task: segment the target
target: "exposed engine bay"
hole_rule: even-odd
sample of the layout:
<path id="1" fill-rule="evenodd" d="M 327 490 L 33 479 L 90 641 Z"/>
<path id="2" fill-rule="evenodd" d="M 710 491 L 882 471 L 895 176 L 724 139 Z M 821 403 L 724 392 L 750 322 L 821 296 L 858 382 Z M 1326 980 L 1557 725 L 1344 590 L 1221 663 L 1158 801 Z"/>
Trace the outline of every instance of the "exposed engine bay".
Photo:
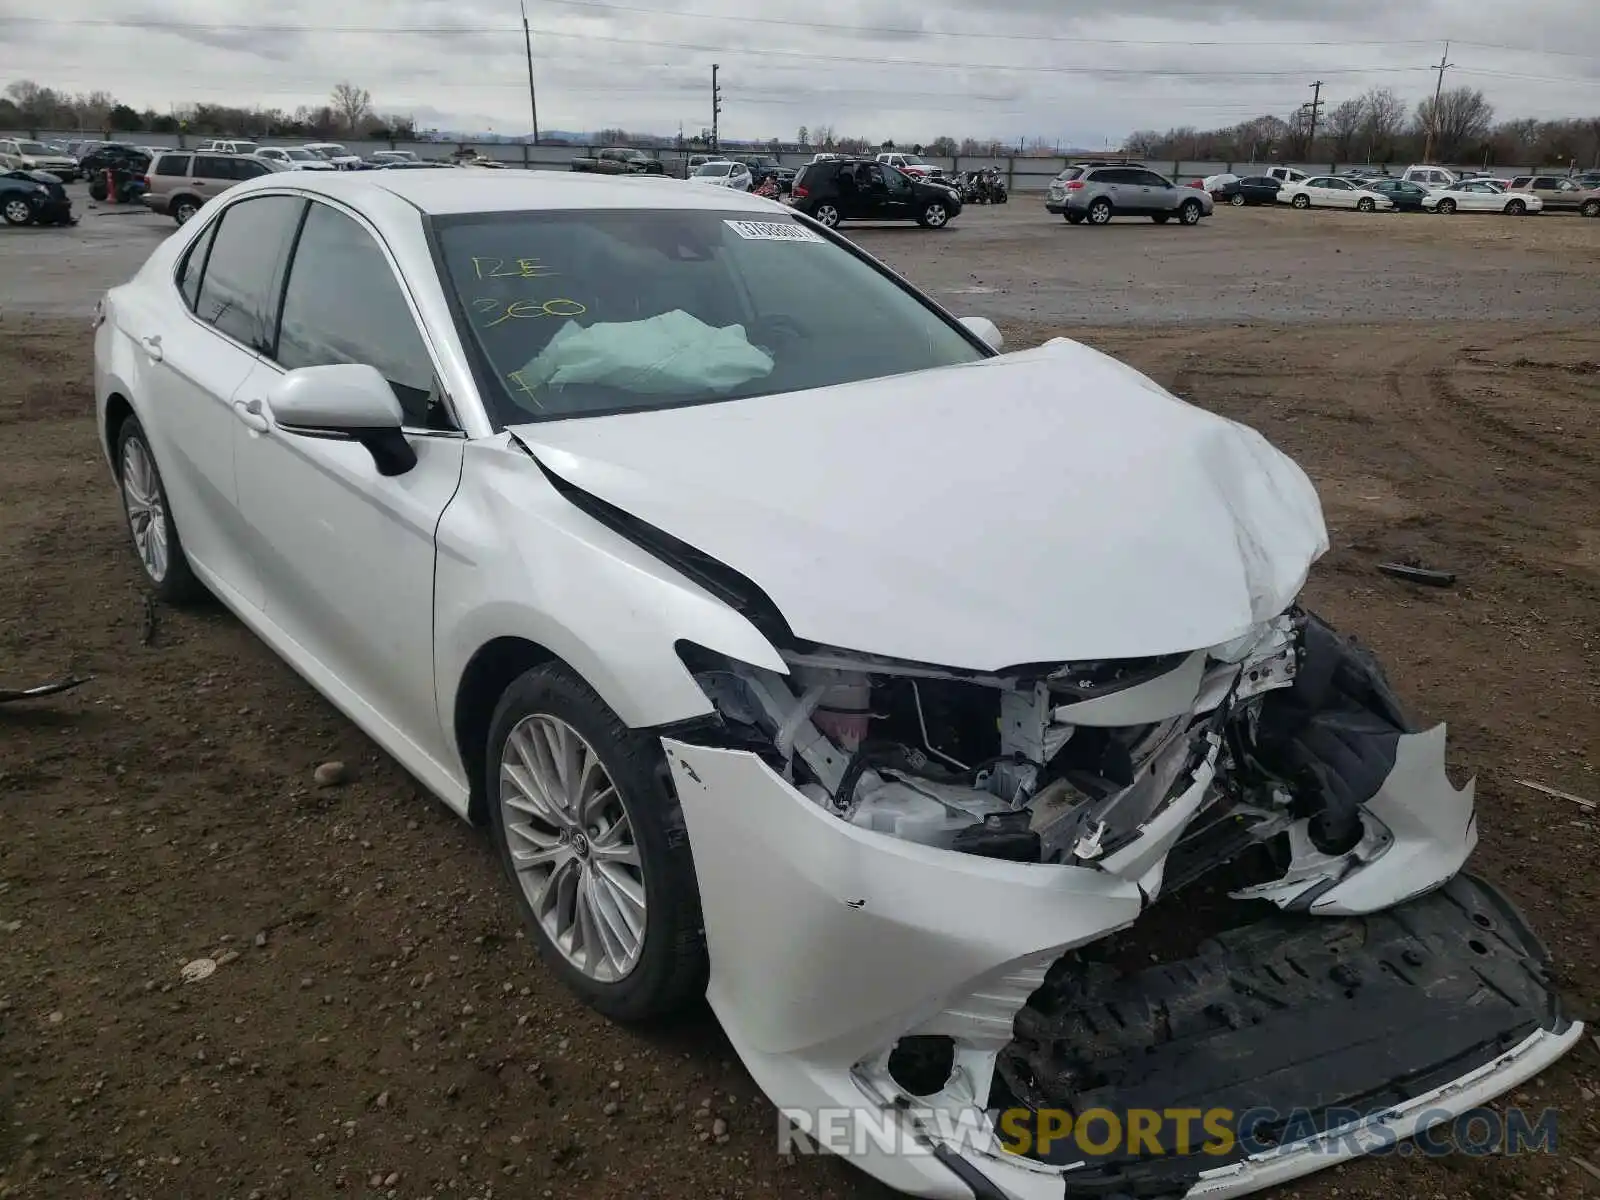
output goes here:
<path id="1" fill-rule="evenodd" d="M 1244 894 L 1300 905 L 1388 847 L 1390 832 L 1364 809 L 1394 769 L 1400 738 L 1415 732 L 1372 656 L 1310 613 L 1295 608 L 1227 645 L 1159 658 L 1046 665 L 984 676 L 822 648 L 783 651 L 791 676 L 734 663 L 691 662 L 732 744 L 756 750 L 816 805 L 859 827 L 930 846 L 1010 861 L 1099 867 L 1138 882 L 1148 897 L 1174 890 L 1251 850 L 1259 858 L 1259 881 Z"/>

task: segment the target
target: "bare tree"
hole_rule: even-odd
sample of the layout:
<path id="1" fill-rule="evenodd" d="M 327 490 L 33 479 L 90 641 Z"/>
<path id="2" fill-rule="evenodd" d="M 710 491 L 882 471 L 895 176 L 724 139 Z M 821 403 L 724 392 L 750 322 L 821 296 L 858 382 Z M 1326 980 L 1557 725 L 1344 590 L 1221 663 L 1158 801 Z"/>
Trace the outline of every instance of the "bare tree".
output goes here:
<path id="1" fill-rule="evenodd" d="M 1139 130 L 1130 134 L 1124 142 L 1123 148 L 1126 153 L 1141 157 L 1154 156 L 1168 139 L 1155 130 Z"/>
<path id="2" fill-rule="evenodd" d="M 809 145 L 809 131 L 807 126 L 803 125 L 798 128 L 797 142 L 800 146 L 804 147 Z"/>
<path id="3" fill-rule="evenodd" d="M 1326 123 L 1326 132 L 1333 145 L 1336 161 L 1348 163 L 1351 159 L 1352 149 L 1365 121 L 1365 104 L 1361 98 L 1350 98 L 1331 108 Z"/>
<path id="4" fill-rule="evenodd" d="M 336 85 L 330 96 L 330 106 L 344 130 L 351 134 L 360 133 L 362 126 L 373 116 L 371 93 L 346 81 Z"/>
<path id="5" fill-rule="evenodd" d="M 1416 127 L 1421 132 L 1432 130 L 1435 156 L 1445 161 L 1454 161 L 1467 151 L 1474 149 L 1486 139 L 1492 126 L 1494 110 L 1482 91 L 1467 86 L 1442 92 L 1436 105 L 1431 97 L 1421 102 L 1416 109 Z"/>
<path id="6" fill-rule="evenodd" d="M 25 79 L 15 81 L 8 85 L 5 93 L 16 105 L 25 123 L 33 129 L 54 123 L 61 105 L 61 98 L 53 89 L 43 86 L 32 80 Z"/>
<path id="7" fill-rule="evenodd" d="M 1362 97 L 1363 111 L 1363 124 L 1360 136 L 1365 143 L 1367 161 L 1387 161 L 1393 155 L 1394 145 L 1404 130 L 1406 118 L 1406 105 L 1391 88 L 1373 88 Z"/>

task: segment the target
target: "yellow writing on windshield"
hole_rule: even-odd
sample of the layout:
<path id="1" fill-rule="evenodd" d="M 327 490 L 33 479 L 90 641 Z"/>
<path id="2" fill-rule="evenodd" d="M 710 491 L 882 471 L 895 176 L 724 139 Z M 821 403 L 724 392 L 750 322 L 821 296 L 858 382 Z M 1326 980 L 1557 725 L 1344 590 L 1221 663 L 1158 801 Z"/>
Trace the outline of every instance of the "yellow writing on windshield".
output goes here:
<path id="1" fill-rule="evenodd" d="M 543 408 L 542 404 L 532 389 L 522 377 L 520 370 L 515 370 L 507 373 L 507 378 L 512 382 L 514 391 L 526 397 L 531 404 L 538 408 Z"/>
<path id="2" fill-rule="evenodd" d="M 557 274 L 553 269 L 545 265 L 538 258 L 520 258 L 509 260 L 503 258 L 473 256 L 471 260 L 477 279 L 506 278 L 539 278 Z"/>
<path id="3" fill-rule="evenodd" d="M 554 298 L 546 301 L 522 300 L 503 301 L 492 297 L 481 297 L 473 300 L 473 306 L 479 314 L 494 315 L 482 328 L 488 329 L 513 319 L 532 319 L 544 317 L 570 318 L 582 315 L 587 311 L 586 306 L 574 300 L 563 298 Z"/>

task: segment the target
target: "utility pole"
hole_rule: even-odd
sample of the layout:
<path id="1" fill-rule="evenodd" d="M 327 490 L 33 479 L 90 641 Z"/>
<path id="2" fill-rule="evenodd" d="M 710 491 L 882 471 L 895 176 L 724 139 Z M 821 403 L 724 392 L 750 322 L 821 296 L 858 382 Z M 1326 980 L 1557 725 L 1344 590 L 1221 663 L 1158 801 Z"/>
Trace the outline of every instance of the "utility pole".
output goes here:
<path id="1" fill-rule="evenodd" d="M 1432 164 L 1432 154 L 1439 118 L 1439 110 L 1442 93 L 1442 86 L 1445 70 L 1455 64 L 1447 62 L 1450 42 L 1446 41 L 1440 63 L 1432 66 L 1437 72 L 1436 90 L 1427 133 L 1423 158 L 1423 164 Z"/>
<path id="2" fill-rule="evenodd" d="M 525 37 L 525 47 L 527 63 L 529 95 L 532 123 L 533 143 L 536 147 L 539 142 L 539 133 L 533 63 L 531 48 L 531 33 L 526 13 L 525 2 L 519 0 Z"/>
<path id="3" fill-rule="evenodd" d="M 714 63 L 712 67 L 712 110 L 711 151 L 716 154 L 719 150 L 719 117 L 721 110 L 720 94 L 721 90 L 718 80 L 719 64 Z"/>
<path id="4" fill-rule="evenodd" d="M 1320 89 L 1323 85 L 1323 81 L 1319 80 L 1313 83 L 1314 95 L 1313 101 L 1310 106 L 1310 116 L 1309 135 L 1307 149 L 1308 156 L 1314 153 L 1314 146 L 1320 108 L 1322 104 L 1320 100 Z"/>

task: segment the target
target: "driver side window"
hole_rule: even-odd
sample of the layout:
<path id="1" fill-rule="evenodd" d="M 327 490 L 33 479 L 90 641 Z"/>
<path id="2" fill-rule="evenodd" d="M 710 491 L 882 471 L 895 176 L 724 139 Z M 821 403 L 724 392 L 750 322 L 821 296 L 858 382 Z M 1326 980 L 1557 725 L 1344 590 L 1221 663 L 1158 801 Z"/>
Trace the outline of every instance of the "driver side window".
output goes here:
<path id="1" fill-rule="evenodd" d="M 886 164 L 880 164 L 877 169 L 877 174 L 882 182 L 882 186 L 892 195 L 904 195 L 910 193 L 912 188 L 911 181 L 901 172 L 893 167 Z"/>

